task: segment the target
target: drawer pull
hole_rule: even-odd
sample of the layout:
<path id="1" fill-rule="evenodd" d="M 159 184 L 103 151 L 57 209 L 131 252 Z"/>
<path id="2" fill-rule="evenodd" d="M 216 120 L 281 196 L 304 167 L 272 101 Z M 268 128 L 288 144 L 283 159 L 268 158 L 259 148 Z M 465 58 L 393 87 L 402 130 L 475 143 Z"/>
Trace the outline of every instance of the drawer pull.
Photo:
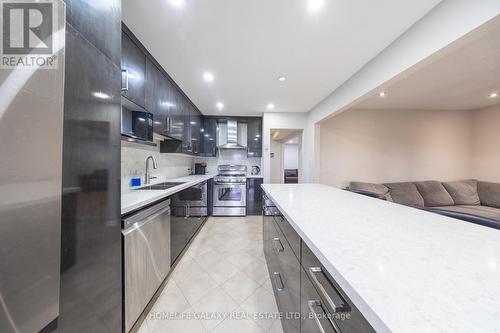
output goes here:
<path id="1" fill-rule="evenodd" d="M 275 238 L 273 239 L 274 247 L 277 253 L 282 252 L 284 251 L 284 247 L 282 243 L 281 242 L 280 238 Z"/>
<path id="2" fill-rule="evenodd" d="M 275 282 L 277 290 L 278 291 L 280 292 L 284 290 L 285 287 L 284 286 L 283 281 L 279 272 L 274 272 L 273 275 Z"/>
<path id="3" fill-rule="evenodd" d="M 332 320 L 328 318 L 324 309 L 320 301 L 316 300 L 311 300 L 307 302 L 311 312 L 314 316 L 314 319 L 321 333 L 338 333 L 340 332 L 336 325 Z"/>
<path id="4" fill-rule="evenodd" d="M 326 306 L 329 311 L 333 313 L 342 312 L 349 312 L 350 308 L 345 300 L 339 293 L 335 287 L 330 282 L 325 274 L 320 267 L 309 267 L 309 274 L 314 284 L 326 301 Z"/>

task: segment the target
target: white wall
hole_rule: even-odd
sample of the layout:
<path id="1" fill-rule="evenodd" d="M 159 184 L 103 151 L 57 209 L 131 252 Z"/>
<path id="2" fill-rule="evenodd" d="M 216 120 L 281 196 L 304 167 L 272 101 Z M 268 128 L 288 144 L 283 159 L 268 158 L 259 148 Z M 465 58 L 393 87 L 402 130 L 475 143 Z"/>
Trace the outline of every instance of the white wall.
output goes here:
<path id="1" fill-rule="evenodd" d="M 317 122 L 339 112 L 346 110 L 361 98 L 376 91 L 394 77 L 420 62 L 420 66 L 424 64 L 423 60 L 484 23 L 500 14 L 500 1 L 496 0 L 444 0 L 399 38 L 314 108 L 309 113 L 304 133 L 304 166 L 305 182 L 319 181 L 319 137 Z"/>
<path id="2" fill-rule="evenodd" d="M 363 181 L 377 183 L 422 180 L 433 180 L 448 181 L 471 178 L 472 116 L 476 111 L 369 110 L 350 110 L 327 120 L 321 124 L 321 137 L 320 182 L 337 187 L 344 187 L 351 181 Z"/>
<path id="3" fill-rule="evenodd" d="M 308 113 L 282 113 L 274 112 L 272 113 L 264 113 L 263 118 L 263 154 L 262 161 L 264 181 L 265 183 L 269 183 L 271 178 L 271 162 L 270 155 L 271 133 L 271 129 L 300 129 L 304 130 L 307 125 Z M 299 137 L 299 142 L 303 142 L 303 138 L 307 134 L 303 132 L 302 137 Z M 302 172 L 299 175 L 299 182 L 301 182 Z M 303 150 L 299 154 L 303 156 Z M 303 158 L 300 158 L 299 161 L 303 161 Z"/>
<path id="4" fill-rule="evenodd" d="M 283 145 L 284 149 L 284 169 L 298 169 L 299 167 L 299 145 L 297 144 L 285 144 Z"/>
<path id="5" fill-rule="evenodd" d="M 270 144 L 270 153 L 273 153 L 273 157 L 269 159 L 271 160 L 270 167 L 271 168 L 270 175 L 270 183 L 277 184 L 284 183 L 283 161 L 283 157 L 284 153 L 283 148 L 284 145 L 280 142 L 271 139 Z"/>
<path id="6" fill-rule="evenodd" d="M 471 178 L 475 178 L 493 182 L 500 182 L 500 104 L 496 106 L 474 111 L 474 115 L 472 125 L 474 134 L 473 139 L 472 162 L 473 166 Z"/>

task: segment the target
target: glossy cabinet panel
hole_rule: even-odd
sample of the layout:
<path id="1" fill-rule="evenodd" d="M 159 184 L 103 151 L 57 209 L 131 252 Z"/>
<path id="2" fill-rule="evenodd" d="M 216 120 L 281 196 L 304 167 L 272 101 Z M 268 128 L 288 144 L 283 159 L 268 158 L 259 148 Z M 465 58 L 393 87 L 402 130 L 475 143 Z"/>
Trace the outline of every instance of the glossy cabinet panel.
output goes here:
<path id="1" fill-rule="evenodd" d="M 247 139 L 248 153 L 247 153 L 249 157 L 262 157 L 262 118 L 258 117 L 248 117 L 247 134 Z"/>
<path id="2" fill-rule="evenodd" d="M 184 249 L 207 218 L 208 214 L 208 209 L 207 205 L 209 201 L 208 186 L 208 182 L 204 184 L 199 184 L 177 193 L 173 195 L 171 200 L 172 204 L 171 229 L 171 263 L 174 264 Z M 206 184 L 207 193 L 203 192 Z M 199 201 L 204 200 L 204 204 Z"/>
<path id="3" fill-rule="evenodd" d="M 145 107 L 145 93 L 146 59 L 145 55 L 129 36 L 123 33 L 122 36 L 122 57 L 121 61 L 122 73 L 122 95 L 132 102 L 143 108 Z"/>
<path id="4" fill-rule="evenodd" d="M 58 68 L 52 69 L 19 67 L 11 69 L 0 68 L 0 171 L 0 333 L 38 332 L 47 327 L 46 333 L 51 331 L 60 312 L 60 285 L 62 166 L 63 125 L 64 109 L 64 82 L 65 52 L 63 48 L 56 54 L 59 61 Z M 60 6 L 58 14 L 63 17 L 64 6 Z M 59 21 L 58 29 L 64 28 L 64 22 Z"/>
<path id="5" fill-rule="evenodd" d="M 339 328 L 340 332 L 371 333 L 375 332 L 371 326 L 350 300 L 333 278 L 303 241 L 302 246 L 302 266 L 304 271 L 320 296 L 324 311 L 332 318 L 334 323 Z"/>
<path id="6" fill-rule="evenodd" d="M 69 24 L 112 61 L 115 65 L 120 66 L 121 59 L 121 55 L 119 51 L 121 48 L 121 40 L 120 42 L 121 30 L 116 30 L 116 22 L 121 22 L 121 1 L 70 0 L 65 0 L 67 11 L 66 19 Z"/>
<path id="7" fill-rule="evenodd" d="M 301 238 L 282 214 L 276 215 L 274 217 L 276 223 L 285 236 L 291 247 L 296 257 L 300 260 L 300 248 Z"/>
<path id="8" fill-rule="evenodd" d="M 169 113 L 168 102 L 168 91 L 165 82 L 166 80 L 158 68 L 153 64 L 151 60 L 146 59 L 146 74 L 145 79 L 146 97 L 145 102 L 146 110 L 153 114 L 153 131 L 158 134 L 163 135 L 168 135 L 169 118 L 168 120 Z"/>
<path id="9" fill-rule="evenodd" d="M 120 78 L 121 68 L 68 24 L 66 30 L 66 53 L 64 115 L 63 172 L 62 240 L 61 271 L 59 332 L 120 332 L 122 328 L 122 270 L 120 198 Z M 108 18 L 109 29 L 117 30 L 111 36 L 119 35 L 121 24 L 119 19 Z M 110 99 L 100 99 L 94 96 L 95 91 L 109 95 Z M 119 6 L 119 1 L 105 1 L 110 6 Z M 109 38 L 104 33 L 100 38 Z"/>
<path id="10" fill-rule="evenodd" d="M 264 252 L 270 274 L 274 292 L 278 307 L 281 312 L 300 312 L 300 319 L 284 317 L 282 324 L 285 332 L 330 333 L 374 333 L 374 330 L 340 287 L 333 277 L 321 264 L 320 262 L 269 198 L 264 194 L 263 227 Z"/>
<path id="11" fill-rule="evenodd" d="M 217 148 L 216 144 L 217 136 L 217 122 L 215 118 L 203 117 L 203 130 L 204 128 L 202 139 L 203 146 L 202 151 L 200 155 L 207 157 L 217 157 Z"/>
<path id="12" fill-rule="evenodd" d="M 263 178 L 247 178 L 247 215 L 261 215 L 262 213 L 263 202 L 262 201 L 263 192 L 261 186 L 263 183 Z"/>
<path id="13" fill-rule="evenodd" d="M 279 311 L 283 313 L 282 325 L 285 332 L 300 332 L 300 321 L 296 314 L 300 314 L 300 263 L 293 253 L 285 237 L 274 221 L 274 230 L 271 230 L 270 248 L 272 267 L 271 280 Z"/>

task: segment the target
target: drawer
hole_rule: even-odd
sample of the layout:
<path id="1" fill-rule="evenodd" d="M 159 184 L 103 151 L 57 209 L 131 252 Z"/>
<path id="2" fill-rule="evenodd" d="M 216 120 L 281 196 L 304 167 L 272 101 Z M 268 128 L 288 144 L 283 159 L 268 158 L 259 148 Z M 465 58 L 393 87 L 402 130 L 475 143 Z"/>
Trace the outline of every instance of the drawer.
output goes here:
<path id="1" fill-rule="evenodd" d="M 273 217 L 280 229 L 283 233 L 286 239 L 290 245 L 296 257 L 300 260 L 301 251 L 300 253 L 301 238 L 282 214 Z"/>
<path id="2" fill-rule="evenodd" d="M 321 320 L 324 318 L 318 318 L 308 319 L 308 323 L 303 320 L 302 324 L 309 327 L 316 326 L 323 326 L 324 332 L 361 333 L 371 333 L 375 332 L 374 330 L 332 277 L 321 264 L 316 257 L 304 242 L 302 242 L 302 294 L 301 307 L 303 311 L 309 309 L 307 314 L 316 313 L 320 317 L 326 316 L 330 322 L 330 326 L 328 326 L 328 320 Z M 305 332 L 322 332 L 318 327 L 317 330 L 307 331 Z M 331 329 L 329 332 L 325 327 Z"/>
<path id="3" fill-rule="evenodd" d="M 274 232 L 272 236 L 271 243 L 272 252 L 271 259 L 269 264 L 272 284 L 274 293 L 279 311 L 283 314 L 282 325 L 285 332 L 300 332 L 300 321 L 298 315 L 300 312 L 300 263 L 293 252 L 280 229 L 273 222 Z"/>

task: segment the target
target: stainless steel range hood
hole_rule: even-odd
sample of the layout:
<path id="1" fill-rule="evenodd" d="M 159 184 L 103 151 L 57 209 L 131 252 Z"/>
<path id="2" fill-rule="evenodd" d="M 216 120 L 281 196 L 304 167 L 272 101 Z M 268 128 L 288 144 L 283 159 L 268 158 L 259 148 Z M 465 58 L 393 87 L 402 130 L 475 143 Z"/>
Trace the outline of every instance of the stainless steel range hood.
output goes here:
<path id="1" fill-rule="evenodd" d="M 247 149 L 246 142 L 246 124 L 240 124 L 235 120 L 228 120 L 227 125 L 224 123 L 219 124 L 218 145 L 218 149 L 232 149 L 245 150 Z"/>

